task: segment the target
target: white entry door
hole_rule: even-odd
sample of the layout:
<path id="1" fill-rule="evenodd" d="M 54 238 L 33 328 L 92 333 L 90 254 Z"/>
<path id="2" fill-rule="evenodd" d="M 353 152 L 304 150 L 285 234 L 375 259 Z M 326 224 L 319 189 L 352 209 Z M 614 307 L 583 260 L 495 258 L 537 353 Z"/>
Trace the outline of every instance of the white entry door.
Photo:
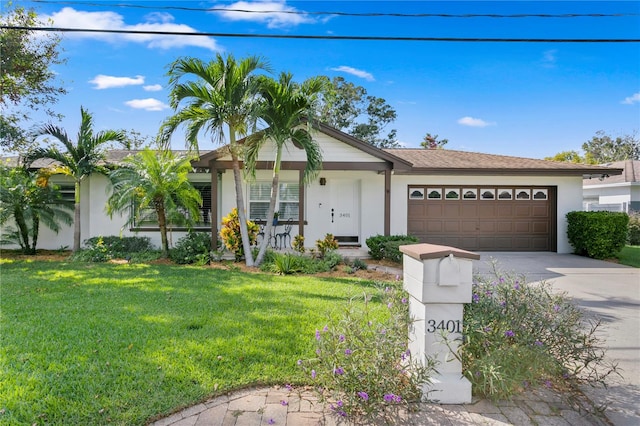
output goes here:
<path id="1" fill-rule="evenodd" d="M 351 179 L 330 179 L 330 186 L 331 196 L 330 207 L 331 233 L 342 243 L 359 243 L 360 193 L 360 184 L 359 180 Z"/>

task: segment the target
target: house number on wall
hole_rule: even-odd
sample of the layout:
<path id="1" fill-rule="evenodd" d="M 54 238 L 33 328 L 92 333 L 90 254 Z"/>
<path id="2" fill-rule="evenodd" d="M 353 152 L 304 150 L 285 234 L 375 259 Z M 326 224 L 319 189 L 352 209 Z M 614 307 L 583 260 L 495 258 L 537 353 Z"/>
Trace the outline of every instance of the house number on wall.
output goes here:
<path id="1" fill-rule="evenodd" d="M 340 212 L 339 217 L 350 218 L 350 213 L 341 213 Z"/>
<path id="2" fill-rule="evenodd" d="M 452 333 L 461 333 L 462 329 L 462 320 L 442 320 L 438 321 L 433 319 L 427 321 L 428 326 L 426 331 L 429 333 L 434 333 L 438 330 L 446 331 Z"/>

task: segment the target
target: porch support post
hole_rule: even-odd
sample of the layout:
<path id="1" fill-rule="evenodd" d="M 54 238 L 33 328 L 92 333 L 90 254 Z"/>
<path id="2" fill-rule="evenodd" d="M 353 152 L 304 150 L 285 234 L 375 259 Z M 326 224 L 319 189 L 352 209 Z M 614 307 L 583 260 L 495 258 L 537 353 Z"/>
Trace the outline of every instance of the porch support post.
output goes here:
<path id="1" fill-rule="evenodd" d="M 209 160 L 209 168 L 211 176 L 211 189 L 210 193 L 211 199 L 211 244 L 212 250 L 217 250 L 217 237 L 218 231 L 217 227 L 218 205 L 218 172 L 215 166 L 215 160 Z"/>
<path id="2" fill-rule="evenodd" d="M 391 189 L 391 170 L 387 168 L 384 172 L 384 233 L 385 237 L 390 235 L 390 219 L 391 197 L 390 191 Z"/>
<path id="3" fill-rule="evenodd" d="M 298 224 L 298 234 L 304 237 L 304 218 L 305 213 L 304 209 L 305 201 L 305 186 L 303 183 L 303 179 L 304 171 L 299 169 L 299 208 L 298 217 L 299 215 Z"/>

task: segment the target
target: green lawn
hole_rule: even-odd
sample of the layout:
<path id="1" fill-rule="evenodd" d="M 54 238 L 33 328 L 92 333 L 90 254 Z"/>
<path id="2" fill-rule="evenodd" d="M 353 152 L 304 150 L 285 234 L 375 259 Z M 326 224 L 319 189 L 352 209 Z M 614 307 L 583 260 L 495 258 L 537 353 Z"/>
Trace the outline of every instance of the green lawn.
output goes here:
<path id="1" fill-rule="evenodd" d="M 621 251 L 618 255 L 618 259 L 620 263 L 626 265 L 635 267 L 640 269 L 640 246 L 633 246 L 627 245 Z"/>
<path id="2" fill-rule="evenodd" d="M 380 293 L 375 283 L 356 280 L 280 276 L 181 266 L 127 264 L 123 265 L 9 260 L 1 260 L 0 311 L 0 424 L 98 424 L 137 425 L 228 390 L 253 384 L 304 383 L 306 379 L 297 367 L 296 360 L 312 356 L 314 330 L 324 325 L 328 312 L 338 309 L 351 297 Z"/>

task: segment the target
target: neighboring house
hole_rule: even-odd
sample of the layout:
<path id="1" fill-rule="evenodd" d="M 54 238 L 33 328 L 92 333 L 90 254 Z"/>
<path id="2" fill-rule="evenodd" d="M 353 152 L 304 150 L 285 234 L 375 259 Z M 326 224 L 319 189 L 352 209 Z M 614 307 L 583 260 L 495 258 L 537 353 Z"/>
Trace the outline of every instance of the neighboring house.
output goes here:
<path id="1" fill-rule="evenodd" d="M 292 236 L 304 234 L 306 247 L 313 247 L 316 241 L 331 232 L 343 245 L 366 247 L 365 240 L 374 235 L 410 234 L 419 237 L 421 241 L 479 251 L 554 251 L 565 253 L 572 251 L 566 236 L 566 213 L 582 209 L 582 181 L 584 176 L 619 175 L 622 170 L 596 166 L 447 150 L 407 149 L 378 149 L 331 127 L 320 125 L 314 137 L 321 147 L 323 155 L 323 168 L 318 178 L 306 186 L 299 183 L 305 163 L 305 153 L 290 145 L 283 155 L 279 197 L 276 211 L 280 211 L 280 221 L 293 220 Z M 197 229 L 218 233 L 221 220 L 236 205 L 230 157 L 223 147 L 203 154 L 194 164 L 192 180 L 203 196 L 204 202 Z M 159 232 L 152 220 L 142 222 L 129 229 L 122 229 L 123 217 L 108 218 L 105 213 L 108 179 L 95 174 L 82 189 L 82 239 L 102 235 L 134 235 L 148 236 L 159 245 Z M 259 155 L 256 179 L 245 183 L 246 212 L 250 219 L 264 219 L 268 205 L 275 148 L 267 143 Z M 55 249 L 72 244 L 72 226 L 58 235 L 42 228 L 38 248 Z M 131 152 L 113 151 L 108 161 L 116 163 Z M 173 243 L 186 232 L 184 228 L 173 228 Z"/>
<path id="2" fill-rule="evenodd" d="M 599 174 L 586 176 L 583 180 L 583 202 L 584 210 L 589 211 L 597 211 L 602 210 L 627 212 L 640 211 L 640 160 L 626 160 L 605 164 L 604 166 L 622 169 L 622 173 L 617 175 L 607 174 L 603 175 Z"/>

